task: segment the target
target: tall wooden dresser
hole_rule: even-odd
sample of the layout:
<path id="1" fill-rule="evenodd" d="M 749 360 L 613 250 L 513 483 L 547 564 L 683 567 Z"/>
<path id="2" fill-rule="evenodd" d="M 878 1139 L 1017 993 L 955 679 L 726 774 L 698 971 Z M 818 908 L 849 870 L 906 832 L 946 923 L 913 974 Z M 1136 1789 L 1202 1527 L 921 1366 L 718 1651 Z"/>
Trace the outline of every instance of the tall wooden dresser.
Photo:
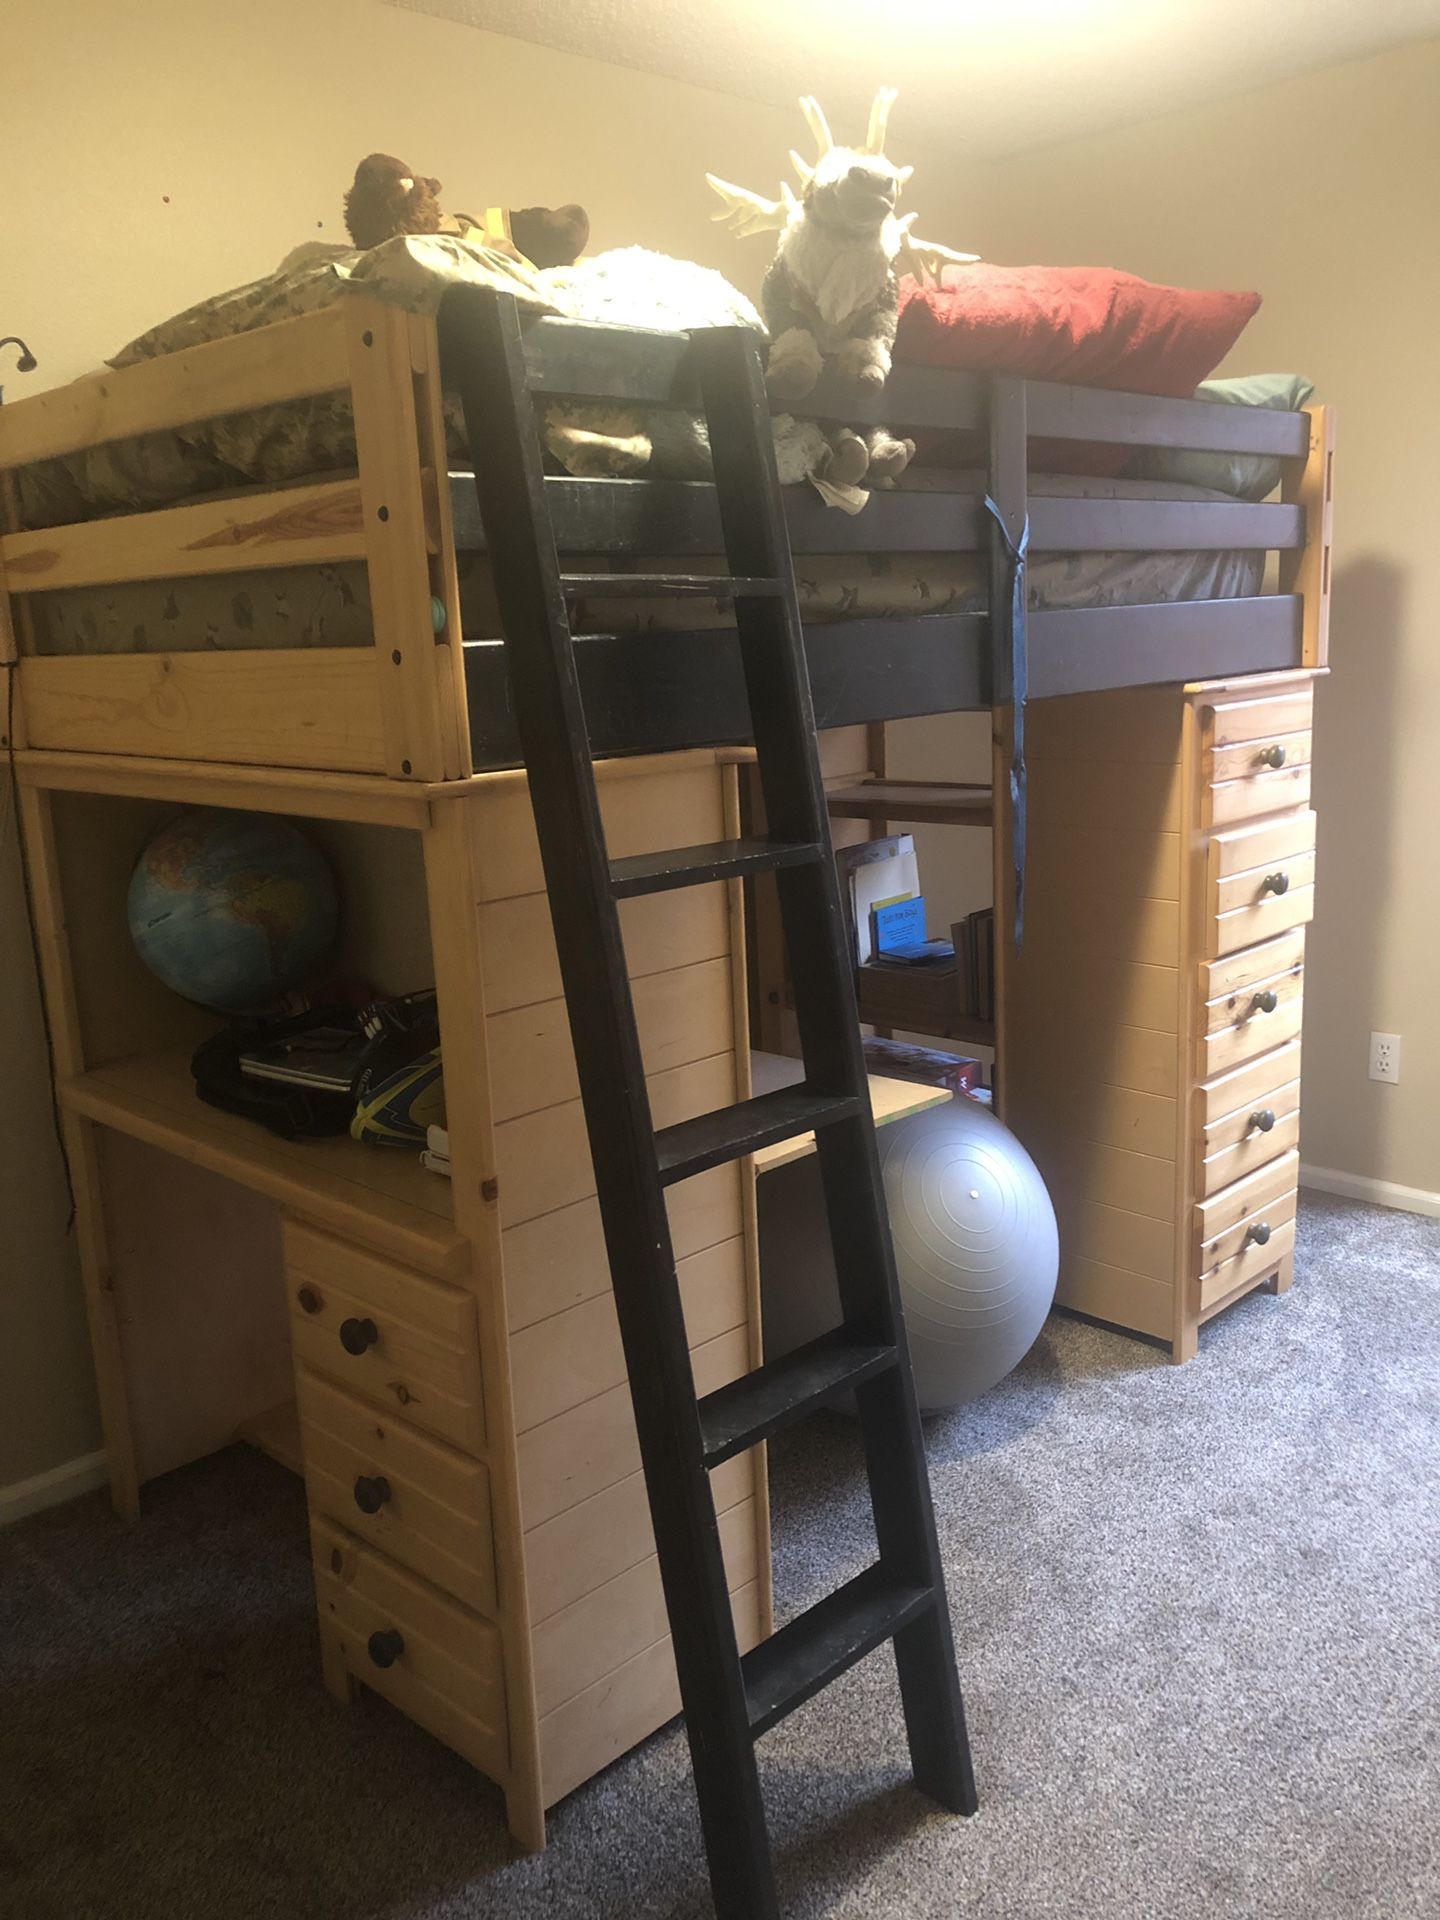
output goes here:
<path id="1" fill-rule="evenodd" d="M 1023 946 L 1006 956 L 1001 1044 L 1004 1115 L 1033 1153 L 1054 1197 L 1061 1230 L 1060 1304 L 1168 1341 L 1177 1360 L 1195 1354 L 1200 1324 L 1258 1285 L 1290 1286 L 1295 1232 L 1305 926 L 1314 908 L 1316 814 L 1309 808 L 1313 672 L 1177 687 L 1133 690 L 1034 703 L 1028 715 L 1029 849 Z"/>

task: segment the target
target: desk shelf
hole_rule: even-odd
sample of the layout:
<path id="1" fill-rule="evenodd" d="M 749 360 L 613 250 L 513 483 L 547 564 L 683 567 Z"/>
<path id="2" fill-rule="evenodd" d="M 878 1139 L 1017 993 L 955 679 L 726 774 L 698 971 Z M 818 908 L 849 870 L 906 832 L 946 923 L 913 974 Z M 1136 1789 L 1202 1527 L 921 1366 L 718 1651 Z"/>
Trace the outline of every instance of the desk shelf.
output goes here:
<path id="1" fill-rule="evenodd" d="M 70 1110 L 270 1197 L 302 1217 L 381 1250 L 404 1263 L 444 1279 L 464 1276 L 467 1244 L 452 1222 L 450 1184 L 422 1167 L 416 1151 L 364 1146 L 345 1137 L 287 1141 L 251 1121 L 205 1105 L 195 1092 L 187 1050 L 136 1055 L 90 1071 L 63 1084 L 60 1098 Z"/>
<path id="2" fill-rule="evenodd" d="M 951 1089 L 872 1073 L 868 1077 L 873 1117 L 878 1127 L 952 1100 Z M 764 1093 L 800 1083 L 804 1078 L 804 1065 L 799 1059 L 757 1051 L 750 1056 L 755 1093 Z M 817 1150 L 813 1131 L 760 1150 L 753 1157 L 757 1176 L 809 1156 Z"/>

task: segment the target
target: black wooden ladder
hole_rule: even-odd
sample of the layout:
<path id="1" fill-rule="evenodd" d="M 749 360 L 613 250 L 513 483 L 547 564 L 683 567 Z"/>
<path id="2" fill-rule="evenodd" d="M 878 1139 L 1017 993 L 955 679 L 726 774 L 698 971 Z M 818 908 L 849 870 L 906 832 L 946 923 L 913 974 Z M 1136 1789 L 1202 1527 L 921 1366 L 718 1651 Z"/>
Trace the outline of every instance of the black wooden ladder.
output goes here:
<path id="1" fill-rule="evenodd" d="M 508 295 L 466 299 L 463 329 L 447 326 L 447 379 L 460 387 L 503 627 L 511 698 L 529 777 L 686 1720 L 714 1896 L 720 1920 L 776 1920 L 779 1911 L 754 1751 L 756 1738 L 882 1642 L 893 1640 L 916 1783 L 946 1808 L 969 1813 L 977 1804 L 913 1381 L 906 1348 L 815 733 L 809 683 L 756 336 L 739 328 L 694 334 L 692 360 L 709 429 L 729 577 L 563 574 L 557 558 L 519 311 Z M 607 855 L 567 613 L 569 597 L 687 591 L 733 594 L 769 835 L 611 861 Z M 776 874 L 805 1067 L 805 1082 L 657 1131 L 652 1120 L 617 911 L 619 899 L 765 872 Z M 697 1402 L 664 1199 L 667 1186 L 814 1128 L 844 1316 L 836 1330 Z M 849 1387 L 856 1391 L 879 1550 L 877 1562 L 741 1658 L 732 1621 L 709 1472 Z"/>

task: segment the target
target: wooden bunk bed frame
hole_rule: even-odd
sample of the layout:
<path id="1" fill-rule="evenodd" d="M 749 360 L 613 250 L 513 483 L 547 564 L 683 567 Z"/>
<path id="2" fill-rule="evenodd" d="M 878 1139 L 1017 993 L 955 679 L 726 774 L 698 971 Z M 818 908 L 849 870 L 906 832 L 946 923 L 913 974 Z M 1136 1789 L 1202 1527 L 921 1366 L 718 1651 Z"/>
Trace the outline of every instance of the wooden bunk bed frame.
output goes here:
<path id="1" fill-rule="evenodd" d="M 572 1070 L 539 1031 L 506 1026 L 532 978 L 564 1031 L 547 925 L 498 640 L 462 640 L 456 553 L 484 548 L 471 476 L 447 460 L 441 394 L 446 355 L 465 352 L 464 295 L 432 321 L 350 294 L 326 310 L 56 389 L 0 411 L 0 649 L 9 683 L 3 734 L 20 786 L 112 1484 L 119 1508 L 134 1513 L 143 1480 L 246 1430 L 280 1457 L 312 1464 L 292 1421 L 242 1399 L 289 1370 L 289 1345 L 228 1384 L 208 1374 L 204 1409 L 167 1363 L 185 1323 L 186 1253 L 222 1207 L 233 1243 L 284 1274 L 307 1433 L 336 1447 L 330 1310 L 392 1315 L 451 1414 L 390 1420 L 396 1484 L 443 1466 L 462 1506 L 479 1467 L 487 1566 L 475 1574 L 476 1515 L 443 1539 L 373 1528 L 311 1493 L 326 1681 L 342 1699 L 361 1676 L 500 1782 L 516 1836 L 542 1845 L 545 1808 L 675 1712 L 674 1669 L 657 1615 L 642 1493 L 626 1479 L 590 1486 L 561 1561 L 553 1535 L 577 1450 L 621 1473 L 623 1432 L 574 1420 L 615 1402 L 613 1313 L 585 1212 L 587 1156 L 569 1105 L 525 1119 L 516 1064 L 538 1059 L 550 1102 L 565 1102 Z M 1301 416 L 902 367 L 876 402 L 823 386 L 805 406 L 814 416 L 988 433 L 990 494 L 1013 538 L 1028 518 L 1032 550 L 1275 550 L 1281 591 L 1245 599 L 1030 615 L 1032 929 L 1023 956 L 1004 955 L 996 1023 L 1010 1118 L 1059 1116 L 1088 1147 L 1072 1167 L 1048 1135 L 1039 1150 L 1066 1227 L 1093 1205 L 1157 1231 L 1101 1275 L 1062 1281 L 1062 1300 L 1192 1352 L 1200 1320 L 1257 1284 L 1289 1282 L 1286 1222 L 1262 1261 L 1251 1182 L 1293 1181 L 1293 1149 L 1266 1160 L 1234 1115 L 1282 1084 L 1250 1063 L 1222 1003 L 1274 975 L 1282 1005 L 1297 1008 L 1302 885 L 1284 901 L 1235 899 L 1237 830 L 1266 862 L 1301 844 L 1308 816 L 1309 689 L 1327 649 L 1332 426 L 1323 408 Z M 175 803 L 251 808 L 417 839 L 452 1094 L 453 1189 L 346 1142 L 282 1143 L 194 1103 L 184 1058 L 204 1027 L 141 970 L 115 928 L 137 832 Z M 731 634 L 597 636 L 578 643 L 588 719 L 602 770 L 613 853 L 736 834 L 748 718 Z M 914 715 L 993 708 L 1003 758 L 1009 655 L 1004 622 L 980 614 L 812 626 L 806 643 L 840 832 L 914 819 L 988 824 L 993 810 L 969 790 L 885 782 L 883 723 Z M 354 403 L 358 472 L 44 529 L 19 529 L 11 479 L 25 465 L 266 405 L 344 392 Z M 27 596 L 52 590 L 358 560 L 369 571 L 373 646 L 40 657 Z M 777 963 L 731 882 L 715 911 L 654 925 L 652 1038 L 712 1036 L 652 1079 L 652 1097 L 680 1119 L 748 1089 L 747 937 L 759 951 L 762 1027 L 784 996 Z M 1275 504 L 1029 498 L 1029 436 L 1278 456 L 1286 479 Z M 561 548 L 623 567 L 626 554 L 718 552 L 713 494 L 693 482 L 553 479 L 549 484 Z M 853 521 L 797 488 L 788 506 L 794 551 L 995 551 L 991 605 L 1004 597 L 1004 567 L 979 494 L 878 493 Z M 753 1176 L 693 1222 L 697 1371 L 719 1386 L 760 1352 Z M 620 402 L 685 404 L 685 339 L 541 319 L 527 333 L 537 387 Z M 1043 910 L 1076 846 L 1047 841 L 1057 781 L 1077 769 L 1095 812 L 1084 847 L 1111 875 L 1084 961 Z M 724 1521 L 742 1644 L 772 1622 L 764 1464 L 737 1460 Z M 153 1338 L 129 1281 L 144 1196 L 178 1209 L 156 1311 L 177 1319 Z M 367 1665 L 365 1628 L 393 1608 L 414 1628 L 415 1667 Z M 1096 1078 L 1094 1049 L 1066 1067 L 1055 1034 L 1086 1017 L 1122 1064 Z M 1291 1142 L 1299 1049 L 1294 1038 L 1263 1058 L 1284 1071 L 1276 1145 Z M 1126 1002 L 1140 973 L 1163 1008 L 1135 1044 Z M 572 1569 L 624 1540 L 632 1560 L 581 1587 Z M 234 1315 L 236 1272 L 222 1261 L 199 1306 Z M 535 1325 L 506 1290 L 523 1269 L 554 1317 Z M 1003 799 L 995 813 L 997 900 L 1004 906 L 1009 828 Z M 1291 765 L 1252 763 L 1272 728 L 1290 744 Z M 526 1221 L 506 1219 L 512 1192 L 538 1166 Z M 144 1150 L 200 1183 L 191 1189 L 125 1154 Z M 1138 733 L 1147 743 L 1134 796 L 1125 754 Z M 566 1261 L 585 1285 L 559 1288 Z"/>

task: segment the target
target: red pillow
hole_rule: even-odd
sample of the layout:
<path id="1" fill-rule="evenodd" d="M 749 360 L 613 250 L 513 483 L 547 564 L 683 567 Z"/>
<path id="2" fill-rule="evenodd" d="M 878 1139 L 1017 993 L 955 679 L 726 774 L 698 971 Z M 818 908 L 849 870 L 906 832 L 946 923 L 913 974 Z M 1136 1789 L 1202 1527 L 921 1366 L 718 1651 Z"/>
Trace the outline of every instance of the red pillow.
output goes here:
<path id="1" fill-rule="evenodd" d="M 895 362 L 1007 373 L 1076 384 L 1187 398 L 1226 356 L 1262 302 L 1258 293 L 1192 290 L 1153 284 L 1117 270 L 1097 268 L 1004 267 L 978 264 L 946 269 L 940 289 L 902 282 L 901 313 L 894 354 Z M 1032 466 L 1043 470 L 1118 473 L 1131 456 L 1130 448 L 1035 442 L 1031 450 Z"/>

